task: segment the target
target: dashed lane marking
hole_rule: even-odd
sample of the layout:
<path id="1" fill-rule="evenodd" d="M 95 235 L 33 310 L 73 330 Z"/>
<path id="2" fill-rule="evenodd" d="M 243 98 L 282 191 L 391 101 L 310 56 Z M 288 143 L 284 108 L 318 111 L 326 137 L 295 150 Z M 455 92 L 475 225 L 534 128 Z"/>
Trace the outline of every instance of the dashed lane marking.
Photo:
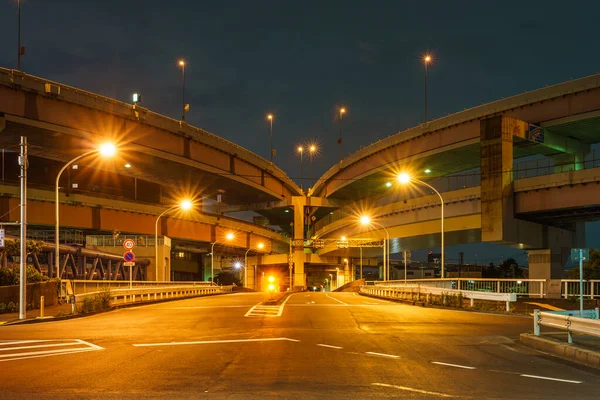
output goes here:
<path id="1" fill-rule="evenodd" d="M 382 383 L 372 383 L 373 386 L 377 386 L 397 389 L 400 390 L 418 393 L 436 396 L 445 398 L 460 397 L 458 396 L 443 393 L 430 391 L 419 389 L 402 386 Z"/>
<path id="2" fill-rule="evenodd" d="M 12 361 L 33 358 L 37 358 L 78 353 L 90 351 L 104 350 L 100 346 L 78 339 L 62 340 L 58 340 L 27 340 L 5 341 L 0 342 L 0 362 Z M 23 350 L 32 350 L 30 351 L 21 351 Z"/>
<path id="3" fill-rule="evenodd" d="M 329 348 L 336 349 L 343 349 L 343 347 L 330 345 L 324 344 L 317 344 L 317 346 Z"/>
<path id="4" fill-rule="evenodd" d="M 366 354 L 374 355 L 384 357 L 393 358 L 398 359 L 396 358 L 401 358 L 400 356 L 387 354 L 374 352 L 366 352 Z"/>
<path id="5" fill-rule="evenodd" d="M 437 362 L 433 361 L 432 364 L 434 364 L 452 367 L 466 369 L 472 370 L 477 368 L 474 367 L 466 366 L 462 365 L 447 363 L 441 362 Z"/>
<path id="6" fill-rule="evenodd" d="M 582 383 L 582 381 L 578 381 L 570 380 L 555 378 L 539 376 L 524 374 L 519 375 L 522 377 L 533 378 L 538 379 L 555 381 L 567 383 L 580 384 Z"/>

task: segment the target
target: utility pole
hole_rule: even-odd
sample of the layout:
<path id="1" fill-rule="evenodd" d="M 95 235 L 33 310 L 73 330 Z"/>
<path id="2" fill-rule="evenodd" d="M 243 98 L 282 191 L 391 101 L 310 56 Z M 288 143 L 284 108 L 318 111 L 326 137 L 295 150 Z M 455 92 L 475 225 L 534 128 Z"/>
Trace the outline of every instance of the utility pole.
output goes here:
<path id="1" fill-rule="evenodd" d="M 21 170 L 20 179 L 20 194 L 21 198 L 20 215 L 20 270 L 19 305 L 19 319 L 22 320 L 26 318 L 26 263 L 27 259 L 26 240 L 26 232 L 27 216 L 26 212 L 27 194 L 27 170 L 28 166 L 27 153 L 27 138 L 21 135 L 20 154 L 18 161 Z"/>

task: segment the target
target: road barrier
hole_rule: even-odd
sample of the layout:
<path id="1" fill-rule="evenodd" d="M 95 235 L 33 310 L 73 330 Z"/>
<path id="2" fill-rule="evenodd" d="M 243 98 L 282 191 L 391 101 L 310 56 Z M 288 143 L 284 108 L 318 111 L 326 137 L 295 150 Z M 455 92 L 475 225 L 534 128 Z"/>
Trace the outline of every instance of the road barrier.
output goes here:
<path id="1" fill-rule="evenodd" d="M 196 286 L 192 286 L 188 285 L 184 286 L 176 285 L 178 286 L 152 287 L 142 287 L 130 289 L 115 289 L 104 291 L 100 291 L 77 294 L 72 296 L 72 303 L 77 304 L 82 303 L 86 298 L 103 295 L 104 293 L 108 293 L 113 305 L 169 299 L 187 297 L 226 293 L 233 291 L 231 286 L 218 286 L 214 285 Z"/>
<path id="2" fill-rule="evenodd" d="M 63 297 L 68 296 L 95 292 L 99 292 L 105 290 L 130 289 L 130 281 L 116 280 L 61 280 Z M 149 288 L 184 287 L 218 287 L 212 282 L 201 282 L 146 281 L 131 281 L 131 289 Z"/>
<path id="3" fill-rule="evenodd" d="M 545 326 L 568 331 L 568 343 L 573 344 L 573 332 L 598 337 L 600 337 L 600 328 L 599 311 L 597 307 L 595 310 L 595 319 L 577 317 L 570 315 L 566 315 L 549 312 L 542 312 L 538 309 L 534 310 L 534 333 L 536 336 L 540 336 L 540 326 Z"/>
<path id="4" fill-rule="evenodd" d="M 456 295 L 461 294 L 463 298 L 470 299 L 472 308 L 474 305 L 474 300 L 479 300 L 502 301 L 506 303 L 506 312 L 510 311 L 510 303 L 516 301 L 517 297 L 516 293 L 496 293 L 462 290 L 430 286 L 418 284 L 406 283 L 402 282 L 402 284 L 386 285 L 383 282 L 375 285 L 365 285 L 360 287 L 360 292 L 371 296 L 395 299 L 414 299 L 415 295 L 419 298 L 421 294 L 427 295 L 427 301 L 431 295 L 439 296 L 448 295 Z"/>

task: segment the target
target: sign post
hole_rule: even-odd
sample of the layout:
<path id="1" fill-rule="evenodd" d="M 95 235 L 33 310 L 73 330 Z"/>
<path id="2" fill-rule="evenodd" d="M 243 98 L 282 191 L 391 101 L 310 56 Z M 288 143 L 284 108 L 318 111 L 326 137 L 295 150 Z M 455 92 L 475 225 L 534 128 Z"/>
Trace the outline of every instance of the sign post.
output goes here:
<path id="1" fill-rule="evenodd" d="M 132 268 L 135 263 L 134 264 L 135 256 L 135 255 L 130 249 L 123 254 L 124 265 L 129 267 L 129 280 L 130 282 L 129 287 L 131 290 L 132 286 Z M 124 245 L 125 247 L 125 242 Z"/>
<path id="2" fill-rule="evenodd" d="M 579 261 L 579 276 L 580 308 L 580 312 L 579 316 L 583 318 L 583 263 L 584 259 L 589 261 L 589 248 L 581 248 L 577 249 L 571 249 L 571 257 L 574 262 Z"/>
<path id="3" fill-rule="evenodd" d="M 404 252 L 403 250 L 404 262 L 404 279 L 406 285 L 407 279 L 407 266 L 408 260 L 411 256 L 411 252 L 409 250 L 405 250 Z"/>

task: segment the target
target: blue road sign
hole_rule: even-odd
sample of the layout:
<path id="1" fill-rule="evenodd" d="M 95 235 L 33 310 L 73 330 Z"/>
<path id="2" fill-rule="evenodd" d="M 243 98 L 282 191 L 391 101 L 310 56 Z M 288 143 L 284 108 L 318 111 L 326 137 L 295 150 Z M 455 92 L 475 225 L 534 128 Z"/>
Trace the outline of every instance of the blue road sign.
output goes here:
<path id="1" fill-rule="evenodd" d="M 577 262 L 577 264 L 580 260 L 580 254 L 584 262 L 589 260 L 589 248 L 585 248 L 581 249 L 577 248 L 573 248 L 572 250 L 571 248 L 571 259 L 573 263 Z"/>

